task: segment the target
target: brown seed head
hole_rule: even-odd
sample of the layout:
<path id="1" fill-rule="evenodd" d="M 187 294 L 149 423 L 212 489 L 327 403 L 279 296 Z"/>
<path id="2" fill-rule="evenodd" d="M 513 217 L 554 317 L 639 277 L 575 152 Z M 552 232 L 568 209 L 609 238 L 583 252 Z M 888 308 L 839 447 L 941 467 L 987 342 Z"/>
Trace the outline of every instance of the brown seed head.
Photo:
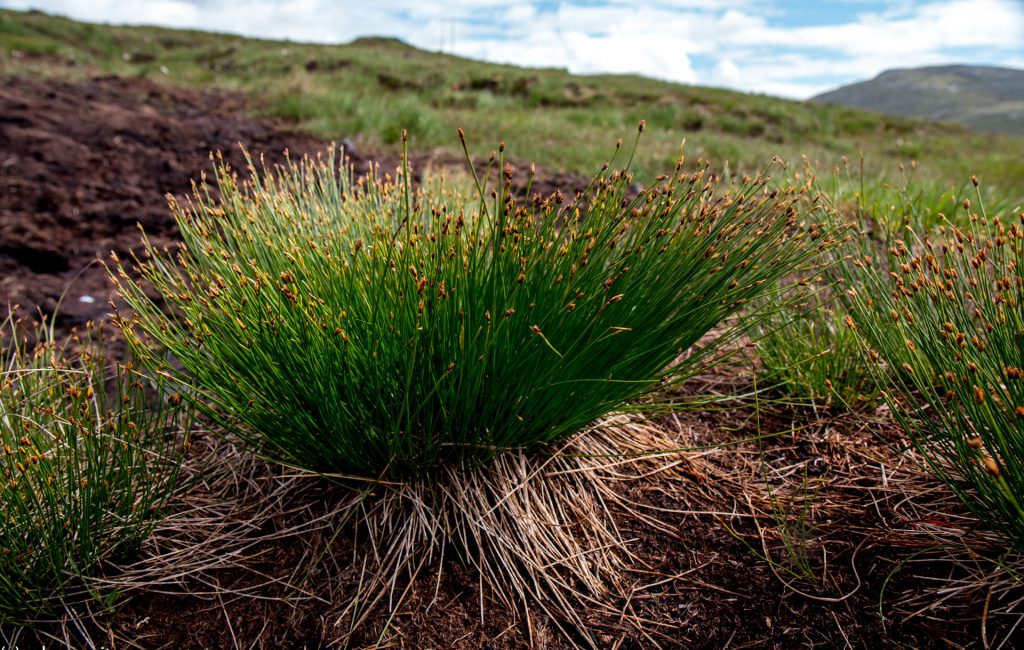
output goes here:
<path id="1" fill-rule="evenodd" d="M 994 459 L 989 456 L 983 456 L 981 461 L 986 471 L 992 476 L 996 478 L 1000 477 L 1000 472 L 998 466 Z"/>

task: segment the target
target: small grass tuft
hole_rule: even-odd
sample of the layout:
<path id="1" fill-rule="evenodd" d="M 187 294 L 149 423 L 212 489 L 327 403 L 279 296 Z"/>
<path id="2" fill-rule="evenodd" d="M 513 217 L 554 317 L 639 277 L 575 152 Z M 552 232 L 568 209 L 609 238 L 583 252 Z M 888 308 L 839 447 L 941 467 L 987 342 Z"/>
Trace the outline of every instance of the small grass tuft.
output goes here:
<path id="1" fill-rule="evenodd" d="M 760 382 L 772 392 L 781 395 L 783 400 L 798 406 L 859 411 L 877 405 L 881 398 L 876 379 L 864 360 L 859 340 L 844 324 L 845 311 L 833 293 L 836 285 L 830 284 L 819 276 L 816 281 L 788 283 L 783 294 L 770 297 L 759 307 L 765 310 L 765 316 L 752 327 L 752 335 L 757 341 Z"/>
<path id="2" fill-rule="evenodd" d="M 18 338 L 21 331 L 9 318 L 4 324 L 6 343 L 0 352 L 3 365 L 0 380 L 0 622 L 20 624 L 58 616 L 66 608 L 90 599 L 100 610 L 112 604 L 117 595 L 115 580 L 100 586 L 91 580 L 103 562 L 130 553 L 148 536 L 174 486 L 182 453 L 180 429 L 188 423 L 178 394 L 156 396 L 150 382 L 128 364 L 111 366 L 98 345 L 75 336 L 62 344 L 42 329 L 34 348 Z"/>

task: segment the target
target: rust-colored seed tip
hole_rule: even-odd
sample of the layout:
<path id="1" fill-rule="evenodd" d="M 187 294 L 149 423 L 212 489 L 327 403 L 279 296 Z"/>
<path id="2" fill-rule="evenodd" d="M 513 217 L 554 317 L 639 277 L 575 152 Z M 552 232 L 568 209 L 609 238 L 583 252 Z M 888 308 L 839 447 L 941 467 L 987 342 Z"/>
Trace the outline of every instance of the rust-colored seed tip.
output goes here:
<path id="1" fill-rule="evenodd" d="M 646 124 L 646 120 L 641 120 L 639 124 L 639 128 L 638 129 L 639 133 L 642 133 L 644 131 Z"/>
<path id="2" fill-rule="evenodd" d="M 997 478 L 1001 475 L 997 464 L 994 459 L 988 456 L 984 456 L 982 459 L 982 462 L 986 471 L 992 476 Z"/>
<path id="3" fill-rule="evenodd" d="M 406 129 L 402 129 L 402 139 L 403 143 L 408 141 L 408 134 Z"/>
<path id="4" fill-rule="evenodd" d="M 974 187 L 978 187 L 979 183 L 978 179 L 976 175 L 972 175 L 971 177 L 971 181 Z"/>
<path id="5" fill-rule="evenodd" d="M 460 140 L 464 142 L 465 140 L 465 133 L 462 127 L 458 127 L 457 132 Z"/>
<path id="6" fill-rule="evenodd" d="M 1015 410 L 1015 415 L 1019 418 L 1020 418 L 1024 419 L 1024 406 L 1017 406 Z"/>
<path id="7" fill-rule="evenodd" d="M 504 152 L 505 148 L 505 143 L 502 139 L 499 143 L 499 152 Z"/>

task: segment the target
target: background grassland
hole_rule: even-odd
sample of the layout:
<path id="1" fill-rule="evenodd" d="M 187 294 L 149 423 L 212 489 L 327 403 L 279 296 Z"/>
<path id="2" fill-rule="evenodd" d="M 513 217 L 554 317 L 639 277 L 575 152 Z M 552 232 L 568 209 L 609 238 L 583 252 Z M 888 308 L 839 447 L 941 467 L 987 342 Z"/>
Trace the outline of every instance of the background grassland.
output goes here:
<path id="1" fill-rule="evenodd" d="M 1024 138 L 976 134 L 956 126 L 885 116 L 850 109 L 671 83 L 629 75 L 573 75 L 558 69 L 530 69 L 486 63 L 420 50 L 391 39 L 365 38 L 346 45 L 317 45 L 160 28 L 93 25 L 41 14 L 0 11 L 0 74 L 79 78 L 98 73 L 145 77 L 173 85 L 241 91 L 250 97 L 260 113 L 294 122 L 302 129 L 327 138 L 349 138 L 358 145 L 384 151 L 396 147 L 403 127 L 409 130 L 414 148 L 457 152 L 456 126 L 463 126 L 479 153 L 491 149 L 500 137 L 508 141 L 514 159 L 537 162 L 549 170 L 591 174 L 610 153 L 615 139 L 632 135 L 639 120 L 646 119 L 650 131 L 636 161 L 640 178 L 671 168 L 684 138 L 690 160 L 704 156 L 744 174 L 760 169 L 774 154 L 795 162 L 806 156 L 819 170 L 829 170 L 845 156 L 855 160 L 864 152 L 867 177 L 876 180 L 895 171 L 898 163 L 918 159 L 921 178 L 947 186 L 964 182 L 972 173 L 980 176 L 986 189 L 1016 199 L 1024 194 Z"/>

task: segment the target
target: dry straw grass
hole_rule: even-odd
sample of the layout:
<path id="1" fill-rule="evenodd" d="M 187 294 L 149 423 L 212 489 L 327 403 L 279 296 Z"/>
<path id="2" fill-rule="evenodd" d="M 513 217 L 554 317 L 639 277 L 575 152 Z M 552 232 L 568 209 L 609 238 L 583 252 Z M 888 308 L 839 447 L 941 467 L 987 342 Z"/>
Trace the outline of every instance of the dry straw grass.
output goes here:
<path id="1" fill-rule="evenodd" d="M 527 638 L 539 639 L 538 614 L 576 644 L 601 648 L 600 633 L 631 630 L 650 646 L 673 645 L 672 632 L 638 615 L 631 604 L 669 577 L 652 574 L 630 548 L 631 538 L 619 525 L 654 527 L 667 535 L 676 534 L 652 506 L 633 500 L 631 486 L 679 479 L 702 452 L 680 450 L 678 434 L 636 416 L 615 415 L 589 428 L 547 455 L 520 451 L 504 455 L 488 468 L 449 469 L 429 482 L 342 482 L 296 470 L 270 467 L 230 446 L 201 435 L 195 444 L 206 447 L 186 469 L 195 482 L 180 496 L 179 509 L 152 534 L 139 561 L 118 567 L 117 586 L 132 595 L 187 595 L 204 600 L 230 624 L 225 603 L 241 598 L 277 600 L 285 611 L 312 603 L 327 614 L 322 634 L 340 647 L 376 634 L 378 643 L 386 646 L 413 593 L 420 615 L 444 605 L 435 599 L 453 558 L 479 575 L 479 620 L 496 611 L 525 626 Z M 283 543 L 296 549 L 290 571 L 263 573 L 263 554 Z M 71 617 L 62 632 L 76 638 L 103 625 L 83 612 L 84 624 Z M 145 647 L 144 640 L 115 634 L 124 647 Z"/>

